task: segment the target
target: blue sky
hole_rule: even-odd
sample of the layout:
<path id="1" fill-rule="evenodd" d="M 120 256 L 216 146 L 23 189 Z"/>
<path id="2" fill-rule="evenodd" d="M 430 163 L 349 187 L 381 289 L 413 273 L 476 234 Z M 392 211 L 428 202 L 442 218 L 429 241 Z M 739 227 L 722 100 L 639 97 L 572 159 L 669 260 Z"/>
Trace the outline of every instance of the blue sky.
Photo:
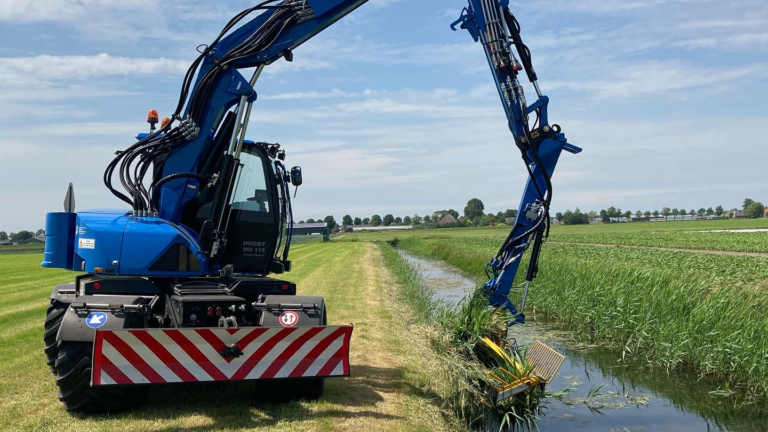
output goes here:
<path id="1" fill-rule="evenodd" d="M 563 156 L 554 179 L 554 209 L 598 210 L 613 205 L 626 210 L 740 205 L 745 196 L 768 202 L 765 184 L 768 158 L 764 129 L 768 124 L 768 4 L 763 0 L 543 0 L 512 1 L 545 93 L 551 98 L 550 117 L 584 153 Z M 471 197 L 483 199 L 489 212 L 517 207 L 526 174 L 514 146 L 481 49 L 465 32 L 451 32 L 447 25 L 457 18 L 465 0 L 373 0 L 296 51 L 293 65 L 283 62 L 270 66 L 257 87 L 260 96 L 249 129 L 250 139 L 279 142 L 288 150 L 288 164 L 303 166 L 306 177 L 294 205 L 297 218 L 395 213 L 398 217 L 453 207 L 460 211 Z M 181 79 L 199 44 L 209 42 L 232 15 L 253 4 L 245 1 L 43 0 L 31 2 L 0 0 L 0 196 L 0 230 L 41 229 L 47 211 L 60 211 L 67 183 L 74 182 L 78 209 L 122 206 L 102 185 L 102 172 L 115 151 L 129 146 L 135 133 L 146 131 L 145 114 L 152 107 L 167 116 L 176 105 Z"/>

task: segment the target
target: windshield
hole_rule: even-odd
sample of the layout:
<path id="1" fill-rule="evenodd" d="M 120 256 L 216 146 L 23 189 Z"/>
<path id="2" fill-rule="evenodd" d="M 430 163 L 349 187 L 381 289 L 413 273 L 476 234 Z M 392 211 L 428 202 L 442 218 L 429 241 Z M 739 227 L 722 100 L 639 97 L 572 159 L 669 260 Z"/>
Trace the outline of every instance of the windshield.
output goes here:
<path id="1" fill-rule="evenodd" d="M 236 210 L 242 210 L 266 213 L 270 212 L 270 204 L 265 167 L 263 159 L 260 156 L 243 152 L 240 160 L 243 166 L 240 170 L 235 193 L 232 200 L 232 208 Z"/>

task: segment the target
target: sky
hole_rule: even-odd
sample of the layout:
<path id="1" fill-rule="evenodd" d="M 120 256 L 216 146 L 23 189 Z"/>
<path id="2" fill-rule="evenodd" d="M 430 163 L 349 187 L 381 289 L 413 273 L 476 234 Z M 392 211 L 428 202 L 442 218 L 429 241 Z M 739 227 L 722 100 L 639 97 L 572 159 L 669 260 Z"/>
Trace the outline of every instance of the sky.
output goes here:
<path id="1" fill-rule="evenodd" d="M 627 210 L 673 208 L 739 207 L 746 196 L 767 203 L 768 140 L 761 130 L 768 125 L 768 4 L 763 0 L 513 0 L 511 7 L 520 22 L 544 93 L 550 97 L 550 122 L 560 125 L 570 142 L 585 149 L 581 155 L 563 154 L 554 177 L 552 213 L 568 209 L 597 210 L 613 206 Z M 488 212 L 517 208 L 527 175 L 510 133 L 482 50 L 465 31 L 452 32 L 448 25 L 457 19 L 467 0 L 373 0 L 295 51 L 295 62 L 270 65 L 256 87 L 259 94 L 248 131 L 249 139 L 281 143 L 288 153 L 287 164 L 303 166 L 304 182 L 293 204 L 296 220 L 323 217 L 430 214 L 443 208 L 461 210 L 470 198 L 481 198 Z M 38 0 L 34 2 L 0 1 L 0 231 L 36 230 L 44 226 L 45 212 L 61 210 L 68 182 L 74 183 L 77 209 L 124 207 L 102 184 L 103 171 L 115 152 L 133 144 L 135 134 L 147 131 L 146 112 L 153 108 L 168 116 L 176 106 L 182 78 L 199 45 L 210 42 L 231 17 L 254 2 L 183 0 Z M 536 94 L 527 86 L 529 103 Z"/>

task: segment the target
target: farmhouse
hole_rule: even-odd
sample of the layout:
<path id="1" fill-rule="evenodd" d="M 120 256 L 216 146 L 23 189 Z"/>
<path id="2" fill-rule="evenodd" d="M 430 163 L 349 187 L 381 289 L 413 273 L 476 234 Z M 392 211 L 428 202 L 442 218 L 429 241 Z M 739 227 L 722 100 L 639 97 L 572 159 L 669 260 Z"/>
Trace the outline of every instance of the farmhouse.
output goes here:
<path id="1" fill-rule="evenodd" d="M 35 243 L 40 244 L 40 243 L 44 244 L 45 242 L 45 235 L 38 235 L 40 236 L 32 237 L 27 239 L 21 240 L 15 243 L 16 245 L 20 245 L 35 244 Z"/>
<path id="2" fill-rule="evenodd" d="M 741 209 L 737 209 L 735 208 L 731 210 L 727 213 L 730 213 L 732 218 L 744 218 L 745 216 L 744 211 Z"/>
<path id="3" fill-rule="evenodd" d="M 457 223 L 456 217 L 455 219 L 450 213 L 446 213 L 443 217 L 444 218 L 440 219 L 439 224 Z"/>

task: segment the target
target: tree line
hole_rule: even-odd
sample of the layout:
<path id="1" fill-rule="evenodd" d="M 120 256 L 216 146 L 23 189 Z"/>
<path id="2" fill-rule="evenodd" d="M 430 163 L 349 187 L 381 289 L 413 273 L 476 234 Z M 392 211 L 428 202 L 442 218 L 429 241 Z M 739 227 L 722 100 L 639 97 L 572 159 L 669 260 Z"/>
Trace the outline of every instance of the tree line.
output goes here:
<path id="1" fill-rule="evenodd" d="M 353 217 L 348 214 L 343 216 L 340 223 L 331 215 L 322 218 L 302 220 L 298 223 L 325 223 L 329 230 L 333 231 L 356 226 L 372 226 L 376 227 L 385 226 L 444 227 L 491 226 L 501 224 L 511 225 L 517 214 L 517 210 L 509 209 L 495 213 L 485 213 L 484 203 L 479 198 L 473 198 L 467 202 L 462 214 L 453 209 L 435 211 L 431 214 L 421 216 L 417 214 L 403 217 L 387 214 L 383 216 L 376 214 L 369 217 Z M 625 211 L 614 206 L 598 211 L 583 212 L 578 208 L 556 213 L 555 217 L 559 222 L 569 225 L 588 224 L 597 219 L 607 223 L 617 219 L 634 217 L 638 218 L 690 216 L 706 216 L 731 217 L 730 211 L 725 210 L 722 205 L 714 207 L 694 209 L 664 207 L 660 210 L 647 210 Z M 745 217 L 752 218 L 764 217 L 766 207 L 760 202 L 747 198 L 741 207 Z M 441 223 L 447 214 L 451 215 L 455 222 Z"/>
<path id="2" fill-rule="evenodd" d="M 335 230 L 358 226 L 388 227 L 393 226 L 436 227 L 445 227 L 443 228 L 474 226 L 486 226 L 506 223 L 510 219 L 515 219 L 518 210 L 509 209 L 495 213 L 484 213 L 485 207 L 480 199 L 474 198 L 469 201 L 463 210 L 463 215 L 454 209 L 440 210 L 422 216 L 417 214 L 400 217 L 393 214 L 385 214 L 383 217 L 377 213 L 369 217 L 353 217 L 348 214 L 343 216 L 340 224 L 335 220 L 334 216 L 330 215 L 323 218 L 302 220 L 298 223 L 325 223 L 329 230 Z M 442 222 L 447 215 L 451 215 L 453 220 L 449 222 Z"/>
<path id="3" fill-rule="evenodd" d="M 45 233 L 44 229 L 40 229 L 35 232 L 24 230 L 17 232 L 12 232 L 9 234 L 4 231 L 0 231 L 0 241 L 5 241 L 9 240 L 15 243 L 17 242 L 26 240 L 40 235 L 44 235 Z"/>
<path id="4" fill-rule="evenodd" d="M 713 209 L 712 207 L 686 210 L 685 208 L 676 208 L 664 207 L 660 210 L 650 210 L 623 211 L 620 209 L 612 206 L 607 209 L 600 210 L 599 213 L 595 211 L 590 211 L 586 213 L 581 212 L 579 208 L 574 211 L 568 210 L 563 213 L 560 212 L 556 213 L 555 218 L 566 225 L 570 225 L 587 224 L 594 220 L 600 219 L 603 223 L 608 223 L 616 219 L 633 217 L 638 218 L 644 217 L 649 218 L 687 216 L 704 218 L 705 216 L 732 217 L 730 211 L 726 211 L 720 204 Z M 749 198 L 745 199 L 741 210 L 746 218 L 760 218 L 765 216 L 765 211 L 766 207 L 760 202 L 759 203 Z"/>

